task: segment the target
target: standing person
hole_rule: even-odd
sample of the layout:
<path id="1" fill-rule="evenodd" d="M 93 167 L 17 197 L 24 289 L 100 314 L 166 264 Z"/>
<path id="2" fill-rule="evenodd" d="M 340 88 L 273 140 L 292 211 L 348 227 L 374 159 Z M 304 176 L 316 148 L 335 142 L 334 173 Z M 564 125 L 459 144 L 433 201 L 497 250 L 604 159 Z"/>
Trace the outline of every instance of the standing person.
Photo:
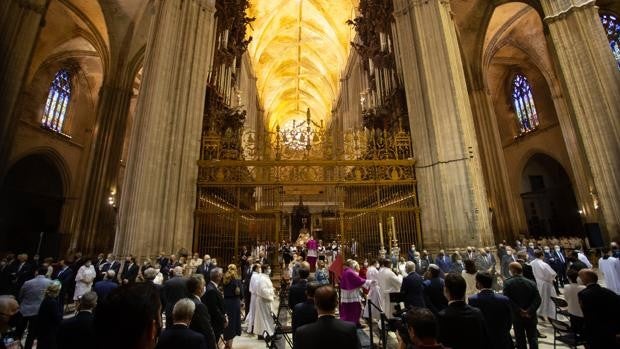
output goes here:
<path id="1" fill-rule="evenodd" d="M 246 331 L 249 333 L 253 333 L 254 319 L 256 311 L 256 299 L 257 285 L 261 276 L 261 268 L 259 264 L 254 264 L 252 268 L 252 273 L 249 277 L 248 293 L 249 303 L 246 299 L 245 310 L 246 314 L 245 318 L 246 326 Z"/>
<path id="2" fill-rule="evenodd" d="M 401 287 L 400 292 L 404 297 L 404 303 L 406 308 L 415 307 L 425 307 L 423 291 L 424 287 L 423 283 L 424 281 L 421 276 L 416 273 L 415 269 L 416 267 L 414 262 L 408 260 L 405 267 L 407 274 L 407 276 L 403 279 Z"/>
<path id="3" fill-rule="evenodd" d="M 408 311 L 406 318 L 407 318 L 407 333 L 411 343 L 414 345 L 414 348 L 425 349 L 446 349 L 442 344 L 438 342 L 438 326 L 436 318 L 431 311 L 425 308 L 415 308 Z M 402 339 L 399 334 L 400 349 L 405 349 L 409 348 Z"/>
<path id="4" fill-rule="evenodd" d="M 413 262 L 415 259 L 416 248 L 415 244 L 412 244 L 410 248 L 407 252 L 408 260 Z"/>
<path id="5" fill-rule="evenodd" d="M 301 349 L 333 348 L 346 349 L 360 349 L 361 345 L 357 333 L 356 327 L 352 324 L 335 318 L 334 314 L 338 303 L 338 296 L 336 291 L 333 287 L 326 285 L 318 288 L 315 292 L 314 299 L 318 314 L 318 319 L 316 322 L 299 327 L 295 332 L 294 341 L 294 349 Z"/>
<path id="6" fill-rule="evenodd" d="M 208 309 L 216 341 L 217 342 L 223 334 L 225 328 L 228 324 L 226 313 L 224 306 L 224 300 L 223 295 L 219 288 L 219 286 L 223 278 L 223 272 L 221 268 L 217 267 L 211 271 L 211 279 L 209 283 L 206 287 L 205 293 L 201 299 Z"/>
<path id="7" fill-rule="evenodd" d="M 318 253 L 317 248 L 318 248 L 318 244 L 316 240 L 313 239 L 315 238 L 311 235 L 309 239 L 306 244 L 307 252 L 307 260 L 310 265 L 310 271 L 314 271 L 316 267 L 316 262 L 318 257 Z"/>
<path id="8" fill-rule="evenodd" d="M 203 274 L 193 274 L 187 281 L 186 285 L 190 300 L 193 301 L 195 307 L 189 328 L 194 331 L 203 335 L 207 349 L 213 349 L 217 348 L 217 338 L 215 337 L 208 308 L 202 301 L 201 298 L 205 292 L 205 282 Z"/>
<path id="9" fill-rule="evenodd" d="M 173 317 L 172 321 L 173 325 L 167 328 L 161 335 L 155 348 L 158 349 L 175 349 L 179 348 L 190 349 L 206 349 L 207 345 L 204 336 L 190 329 L 189 326 L 192 320 L 195 310 L 195 304 L 191 299 L 183 298 L 174 305 L 172 313 Z"/>
<path id="10" fill-rule="evenodd" d="M 510 333 L 512 325 L 511 302 L 505 295 L 496 294 L 492 288 L 493 282 L 493 278 L 491 274 L 487 272 L 481 272 L 476 274 L 476 287 L 480 292 L 468 298 L 468 304 L 481 310 L 485 320 L 488 330 L 489 337 L 494 349 L 513 349 L 514 345 Z"/>
<path id="11" fill-rule="evenodd" d="M 58 296 L 60 293 L 61 287 L 61 283 L 57 280 L 49 284 L 45 291 L 45 297 L 42 302 L 37 317 L 37 349 L 53 349 L 58 348 L 57 344 L 56 335 L 59 326 L 62 320 L 62 313 L 58 304 Z"/>
<path id="12" fill-rule="evenodd" d="M 473 295 L 477 293 L 476 284 L 476 277 L 477 271 L 475 262 L 469 259 L 465 261 L 465 268 L 462 273 L 461 273 L 466 282 L 467 287 L 466 290 L 466 299 Z"/>
<path id="13" fill-rule="evenodd" d="M 321 260 L 320 259 L 317 263 L 318 267 L 315 273 L 315 277 L 316 281 L 323 285 L 329 284 L 329 272 L 327 269 L 325 265 L 325 261 Z"/>
<path id="14" fill-rule="evenodd" d="M 440 276 L 441 271 L 437 265 L 431 264 L 428 269 L 424 283 L 424 289 L 425 305 L 436 315 L 448 305 L 448 301 L 445 296 L 444 291 L 444 280 Z"/>
<path id="15" fill-rule="evenodd" d="M 579 272 L 579 277 L 587 288 L 578 293 L 579 302 L 580 302 L 584 317 L 584 335 L 590 349 L 606 349 L 619 348 L 617 337 L 620 332 L 620 319 L 617 312 L 620 307 L 620 296 L 608 289 L 600 286 L 598 283 L 598 277 L 596 273 L 590 269 L 584 269 Z"/>
<path id="16" fill-rule="evenodd" d="M 538 349 L 537 330 L 537 310 L 541 303 L 541 298 L 536 283 L 528 279 L 523 276 L 523 268 L 519 262 L 514 262 L 509 265 L 511 277 L 505 281 L 503 294 L 511 300 L 512 312 L 512 319 L 516 340 L 516 349 L 526 349 L 526 343 L 529 343 L 529 349 Z"/>
<path id="17" fill-rule="evenodd" d="M 271 269 L 268 264 L 262 266 L 262 274 L 258 278 L 256 286 L 256 291 L 255 295 L 256 299 L 253 326 L 252 326 L 254 333 L 258 335 L 261 340 L 265 332 L 270 336 L 274 334 L 275 325 L 271 316 L 272 310 L 272 303 L 275 299 L 275 291 L 270 277 Z"/>
<path id="18" fill-rule="evenodd" d="M 561 250 L 560 246 L 556 244 L 552 252 L 552 255 L 555 260 L 555 264 L 551 265 L 554 270 L 555 270 L 557 274 L 557 278 L 556 282 L 563 288 L 565 284 L 569 283 L 566 273 L 566 258 Z"/>
<path id="19" fill-rule="evenodd" d="M 305 302 L 297 304 L 294 308 L 292 314 L 292 326 L 293 341 L 295 335 L 296 329 L 304 325 L 308 324 L 313 323 L 318 319 L 318 315 L 314 301 L 314 296 L 316 289 L 322 285 L 316 282 L 310 282 L 306 290 L 306 294 L 307 298 Z"/>
<path id="20" fill-rule="evenodd" d="M 166 318 L 166 327 L 171 326 L 172 324 L 172 310 L 177 301 L 185 297 L 189 294 L 187 288 L 187 279 L 183 275 L 183 267 L 178 266 L 173 269 L 173 277 L 165 282 L 161 290 L 161 297 Z"/>
<path id="21" fill-rule="evenodd" d="M 579 305 L 578 293 L 587 288 L 583 285 L 578 284 L 577 277 L 578 279 L 578 272 L 574 270 L 568 270 L 567 275 L 570 282 L 564 286 L 564 297 L 568 305 L 567 310 L 570 316 L 571 327 L 577 334 L 582 334 L 583 328 L 583 313 L 580 304 Z"/>
<path id="22" fill-rule="evenodd" d="M 53 279 L 57 279 L 61 284 L 60 294 L 58 298 L 59 302 L 59 307 L 62 312 L 64 312 L 64 306 L 67 296 L 70 295 L 68 292 L 74 279 L 74 275 L 72 270 L 67 266 L 64 259 L 60 259 L 59 262 L 59 267 L 57 272 L 53 274 Z"/>
<path id="23" fill-rule="evenodd" d="M 340 310 L 340 319 L 344 321 L 350 322 L 356 325 L 356 327 L 361 327 L 359 321 L 362 309 L 361 287 L 368 288 L 371 282 L 371 281 L 361 278 L 358 273 L 359 271 L 359 265 L 356 261 L 349 259 L 346 264 L 340 280 L 341 295 Z"/>
<path id="24" fill-rule="evenodd" d="M 23 317 L 21 324 L 17 328 L 17 336 L 21 338 L 27 326 L 28 330 L 24 348 L 27 349 L 31 349 L 37 332 L 37 316 L 47 288 L 52 282 L 52 281 L 44 276 L 47 272 L 47 267 L 39 267 L 35 273 L 36 277 L 25 282 L 19 291 L 20 311 Z"/>
<path id="25" fill-rule="evenodd" d="M 574 248 L 577 253 L 578 258 L 581 262 L 585 264 L 588 269 L 592 269 L 592 265 L 588 258 L 584 253 L 582 250 L 582 246 L 578 245 Z"/>
<path id="26" fill-rule="evenodd" d="M 605 282 L 607 288 L 611 290 L 617 294 L 620 294 L 620 260 L 612 256 L 611 256 L 609 248 L 602 248 L 602 255 L 599 261 L 599 268 L 603 275 Z"/>
<path id="27" fill-rule="evenodd" d="M 551 318 L 555 317 L 555 307 L 550 297 L 557 297 L 553 283 L 555 280 L 556 274 L 554 270 L 543 260 L 544 256 L 543 251 L 537 249 L 534 253 L 535 259 L 531 263 L 533 273 L 535 277 L 538 290 L 542 301 L 541 305 L 538 309 L 538 315 L 545 318 Z"/>
<path id="28" fill-rule="evenodd" d="M 449 256 L 446 256 L 445 252 L 442 248 L 439 252 L 435 259 L 435 264 L 439 267 L 441 271 L 445 274 L 449 272 L 451 267 L 451 261 Z"/>
<path id="29" fill-rule="evenodd" d="M 514 254 L 516 252 L 510 247 L 506 247 L 506 254 L 502 257 L 501 262 L 501 274 L 503 279 L 506 279 L 510 277 L 509 269 L 508 267 L 510 263 L 518 261 Z"/>
<path id="30" fill-rule="evenodd" d="M 87 292 L 81 297 L 76 309 L 78 313 L 74 316 L 64 320 L 60 323 L 57 334 L 57 340 L 58 348 L 65 349 L 78 349 L 83 348 L 85 343 L 91 342 L 95 336 L 95 332 L 93 322 L 93 311 L 97 304 L 98 299 L 96 293 L 92 292 Z"/>
<path id="31" fill-rule="evenodd" d="M 224 276 L 223 283 L 224 304 L 228 321 L 228 325 L 224 330 L 224 338 L 226 345 L 226 349 L 231 349 L 233 344 L 234 337 L 241 335 L 241 300 L 243 296 L 242 285 L 237 274 L 237 269 L 234 264 L 230 264 L 227 271 Z"/>
<path id="32" fill-rule="evenodd" d="M 449 302 L 448 307 L 438 313 L 439 335 L 440 342 L 453 349 L 490 349 L 489 336 L 488 332 L 482 312 L 478 309 L 466 304 L 465 299 L 466 283 L 462 276 L 458 274 L 448 274 L 445 279 L 445 284 L 444 293 Z"/>
<path id="33" fill-rule="evenodd" d="M 91 259 L 86 259 L 84 264 L 79 268 L 75 278 L 76 283 L 75 290 L 73 298 L 74 301 L 78 300 L 81 296 L 87 292 L 91 291 L 92 285 L 94 280 L 96 276 L 96 272 L 94 268 L 91 263 Z"/>
<path id="34" fill-rule="evenodd" d="M 291 310 L 295 305 L 299 303 L 304 302 L 306 298 L 305 292 L 307 285 L 307 280 L 310 274 L 310 272 L 304 268 L 300 268 L 298 272 L 299 277 L 298 281 L 291 286 L 289 290 L 288 301 L 288 305 Z"/>
<path id="35" fill-rule="evenodd" d="M 394 318 L 394 304 L 390 302 L 390 293 L 396 293 L 400 292 L 402 281 L 402 276 L 396 274 L 392 271 L 391 266 L 391 262 L 389 259 L 385 259 L 380 263 L 382 264 L 377 277 L 380 290 L 381 290 L 383 303 L 382 305 L 382 309 L 388 319 Z"/>
<path id="36" fill-rule="evenodd" d="M 120 276 L 120 280 L 122 284 L 134 283 L 138 275 L 138 267 L 135 262 L 135 258 L 131 255 L 128 255 L 125 260 Z"/>
<path id="37" fill-rule="evenodd" d="M 94 284 L 93 290 L 97 295 L 99 300 L 104 300 L 111 291 L 118 287 L 118 283 L 114 282 L 115 278 L 115 271 L 110 269 L 106 272 L 103 280 L 99 281 Z"/>

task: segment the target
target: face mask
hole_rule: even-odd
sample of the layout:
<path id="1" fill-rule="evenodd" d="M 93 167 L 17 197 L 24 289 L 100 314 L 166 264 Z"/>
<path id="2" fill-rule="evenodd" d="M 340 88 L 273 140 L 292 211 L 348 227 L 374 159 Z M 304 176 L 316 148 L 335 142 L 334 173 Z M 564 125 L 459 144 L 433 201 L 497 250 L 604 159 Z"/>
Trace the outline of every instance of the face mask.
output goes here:
<path id="1" fill-rule="evenodd" d="M 512 255 L 512 251 L 507 251 L 508 256 L 509 255 Z"/>
<path id="2" fill-rule="evenodd" d="M 211 264 L 214 266 L 217 266 L 217 263 L 215 262 Z"/>
<path id="3" fill-rule="evenodd" d="M 551 251 L 547 248 L 543 250 L 545 251 L 544 252 L 548 253 L 549 252 Z"/>
<path id="4" fill-rule="evenodd" d="M 579 285 L 583 285 L 583 283 L 581 279 L 579 278 L 581 277 L 577 277 L 577 284 Z"/>
<path id="5" fill-rule="evenodd" d="M 364 263 L 364 267 L 368 267 L 368 263 Z"/>
<path id="6" fill-rule="evenodd" d="M 555 251 L 560 251 L 560 249 L 561 248 L 557 247 L 556 246 Z"/>
<path id="7" fill-rule="evenodd" d="M 267 275 L 270 275 L 271 273 L 271 269 L 267 269 L 266 272 Z"/>

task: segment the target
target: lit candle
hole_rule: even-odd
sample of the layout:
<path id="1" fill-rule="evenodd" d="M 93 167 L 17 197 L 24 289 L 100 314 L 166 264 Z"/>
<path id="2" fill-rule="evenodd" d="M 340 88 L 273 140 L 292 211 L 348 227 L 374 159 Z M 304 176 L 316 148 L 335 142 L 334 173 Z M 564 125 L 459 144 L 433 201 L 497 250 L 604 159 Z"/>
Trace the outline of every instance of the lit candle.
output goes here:
<path id="1" fill-rule="evenodd" d="M 385 246 L 384 245 L 383 230 L 382 226 L 382 222 L 379 222 L 380 241 L 381 247 Z"/>

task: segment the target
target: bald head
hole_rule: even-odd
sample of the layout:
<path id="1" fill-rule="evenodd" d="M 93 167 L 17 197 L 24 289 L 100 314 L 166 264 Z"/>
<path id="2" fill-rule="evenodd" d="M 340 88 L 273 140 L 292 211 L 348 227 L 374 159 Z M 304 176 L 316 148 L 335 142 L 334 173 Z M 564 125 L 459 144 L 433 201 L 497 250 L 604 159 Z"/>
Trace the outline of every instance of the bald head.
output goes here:
<path id="1" fill-rule="evenodd" d="M 598 282 L 598 275 L 591 269 L 583 269 L 578 272 L 579 277 L 584 285 L 595 284 Z"/>
<path id="2" fill-rule="evenodd" d="M 523 269 L 520 263 L 517 262 L 513 262 L 509 264 L 509 270 L 511 274 L 516 275 L 520 275 L 523 273 Z"/>
<path id="3" fill-rule="evenodd" d="M 13 296 L 7 295 L 2 295 L 0 298 L 0 333 L 4 333 L 8 327 L 8 323 L 11 317 L 16 314 L 19 310 L 19 304 Z"/>

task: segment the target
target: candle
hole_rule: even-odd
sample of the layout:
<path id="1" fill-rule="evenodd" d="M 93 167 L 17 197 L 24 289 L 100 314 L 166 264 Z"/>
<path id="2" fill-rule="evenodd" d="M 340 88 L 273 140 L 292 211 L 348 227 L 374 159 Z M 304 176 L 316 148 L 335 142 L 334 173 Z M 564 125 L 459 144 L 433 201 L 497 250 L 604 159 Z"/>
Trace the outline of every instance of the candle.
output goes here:
<path id="1" fill-rule="evenodd" d="M 386 37 L 385 33 L 381 32 L 380 33 L 380 50 L 383 52 L 385 52 L 387 45 Z"/>
<path id="2" fill-rule="evenodd" d="M 389 218 L 391 218 L 392 231 L 393 237 L 392 236 L 393 241 L 396 241 L 396 234 L 395 223 L 395 219 L 393 216 Z"/>
<path id="3" fill-rule="evenodd" d="M 382 224 L 383 223 L 379 222 L 380 241 L 381 248 L 382 246 L 383 248 L 384 244 L 383 231 Z"/>

